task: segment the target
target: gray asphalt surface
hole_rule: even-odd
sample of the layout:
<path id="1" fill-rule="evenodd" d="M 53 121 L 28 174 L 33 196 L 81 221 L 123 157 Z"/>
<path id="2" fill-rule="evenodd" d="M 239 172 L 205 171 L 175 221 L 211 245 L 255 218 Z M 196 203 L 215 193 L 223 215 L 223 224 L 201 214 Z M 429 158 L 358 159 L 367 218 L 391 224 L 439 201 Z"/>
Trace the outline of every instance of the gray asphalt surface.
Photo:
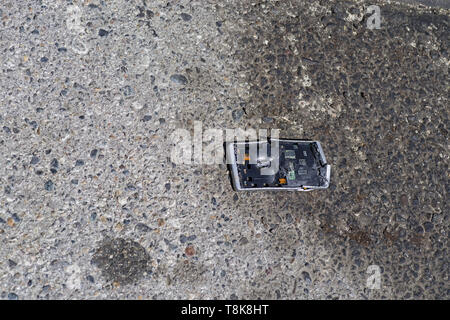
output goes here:
<path id="1" fill-rule="evenodd" d="M 0 299 L 448 299 L 448 195 L 449 15 L 445 0 L 435 8 L 384 1 L 106 1 L 4 1 L 0 5 Z M 178 128 L 193 130 L 194 121 L 201 121 L 204 128 L 280 128 L 282 137 L 320 140 L 332 169 L 331 186 L 328 190 L 305 193 L 237 193 L 232 190 L 225 165 L 177 165 L 171 162 L 172 132 Z M 381 29 L 367 29 L 368 5 L 378 5 L 381 10 Z M 380 271 L 379 287 L 370 286 L 374 275 L 369 270 Z"/>

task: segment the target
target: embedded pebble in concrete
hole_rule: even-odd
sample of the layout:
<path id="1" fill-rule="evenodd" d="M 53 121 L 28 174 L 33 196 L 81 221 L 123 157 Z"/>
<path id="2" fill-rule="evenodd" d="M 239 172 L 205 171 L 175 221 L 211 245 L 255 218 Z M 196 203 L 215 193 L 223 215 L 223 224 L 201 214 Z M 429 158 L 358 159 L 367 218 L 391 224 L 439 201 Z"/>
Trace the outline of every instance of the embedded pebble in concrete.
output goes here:
<path id="1" fill-rule="evenodd" d="M 170 80 L 175 83 L 178 84 L 183 85 L 187 84 L 188 80 L 187 79 L 184 75 L 178 74 L 174 74 L 170 76 Z"/>
<path id="2" fill-rule="evenodd" d="M 410 4 L 380 1 L 381 29 L 367 29 L 369 1 L 196 1 L 73 1 L 5 1 L 1 4 L 2 23 L 0 97 L 0 299 L 13 299 L 180 299 L 448 299 L 448 202 L 446 198 L 448 163 L 448 0 L 404 0 Z M 234 193 L 224 165 L 182 165 L 171 162 L 172 134 L 178 127 L 192 134 L 195 121 L 201 121 L 203 129 L 278 128 L 282 137 L 320 140 L 332 169 L 331 185 L 328 190 L 306 193 Z M 379 290 L 367 286 L 369 266 L 377 265 L 381 280 Z M 417 6 L 434 2 L 434 7 Z"/>

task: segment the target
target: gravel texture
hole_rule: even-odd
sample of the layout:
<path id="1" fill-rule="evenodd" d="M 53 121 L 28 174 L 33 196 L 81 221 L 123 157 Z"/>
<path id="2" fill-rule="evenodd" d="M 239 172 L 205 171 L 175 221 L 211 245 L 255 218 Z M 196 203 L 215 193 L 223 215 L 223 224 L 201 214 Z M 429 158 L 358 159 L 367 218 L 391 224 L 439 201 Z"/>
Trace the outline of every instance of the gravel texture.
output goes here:
<path id="1" fill-rule="evenodd" d="M 380 1 L 190 1 L 126 0 L 120 1 L 2 0 L 0 6 L 0 299 L 343 299 L 448 299 L 448 193 L 449 13 L 445 1 L 434 8 L 416 4 L 430 1 L 406 1 L 414 4 Z M 332 166 L 331 186 L 328 190 L 305 193 L 276 192 L 236 193 L 232 190 L 225 165 L 176 165 L 170 161 L 171 133 L 178 128 L 193 130 L 194 121 L 202 121 L 204 128 L 280 128 L 282 137 L 319 139 Z M 381 29 L 368 29 L 366 7 L 375 4 L 381 7 Z M 379 290 L 367 288 L 368 266 L 379 265 L 381 281 Z"/>

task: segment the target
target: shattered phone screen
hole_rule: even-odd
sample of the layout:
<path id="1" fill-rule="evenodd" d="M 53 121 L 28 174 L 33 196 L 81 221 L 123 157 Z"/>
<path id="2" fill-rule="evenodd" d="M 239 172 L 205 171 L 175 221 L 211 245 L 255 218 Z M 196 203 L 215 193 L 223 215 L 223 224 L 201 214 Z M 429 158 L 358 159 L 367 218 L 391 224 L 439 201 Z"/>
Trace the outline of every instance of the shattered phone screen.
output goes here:
<path id="1" fill-rule="evenodd" d="M 329 174 L 330 166 L 327 164 L 319 143 L 315 141 L 287 140 L 277 140 L 278 144 L 278 150 L 274 154 L 271 147 L 271 140 L 260 142 L 248 142 L 234 143 L 233 147 L 229 146 L 227 152 L 233 152 L 232 159 L 236 160 L 231 165 L 231 170 L 233 184 L 237 190 L 254 190 L 265 189 L 272 190 L 277 189 L 281 190 L 285 189 L 308 190 L 322 188 L 326 188 L 329 183 Z"/>

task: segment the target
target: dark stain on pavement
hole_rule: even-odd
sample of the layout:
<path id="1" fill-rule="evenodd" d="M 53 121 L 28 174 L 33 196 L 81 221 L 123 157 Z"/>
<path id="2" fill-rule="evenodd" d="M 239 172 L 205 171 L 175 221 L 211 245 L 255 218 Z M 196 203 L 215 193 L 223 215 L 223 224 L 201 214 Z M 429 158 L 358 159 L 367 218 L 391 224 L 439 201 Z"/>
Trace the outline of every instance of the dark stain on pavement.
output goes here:
<path id="1" fill-rule="evenodd" d="M 91 263 L 97 266 L 101 271 L 103 276 L 109 281 L 116 282 L 120 284 L 129 284 L 137 282 L 138 280 L 146 275 L 151 273 L 150 258 L 144 247 L 134 241 L 121 238 L 106 238 L 96 250 L 92 258 Z"/>
<path id="2" fill-rule="evenodd" d="M 444 283 L 446 278 L 446 227 L 449 209 L 445 199 L 448 192 L 448 107 L 448 52 L 449 18 L 437 9 L 420 9 L 393 4 L 365 2 L 358 4 L 346 1 L 281 2 L 263 1 L 256 3 L 243 0 L 237 9 L 241 18 L 230 24 L 230 43 L 233 47 L 238 72 L 248 88 L 248 95 L 241 98 L 249 117 L 273 118 L 272 127 L 282 129 L 283 136 L 310 138 L 321 141 L 332 168 L 331 187 L 325 191 L 299 195 L 276 194 L 278 203 L 289 203 L 285 209 L 313 222 L 315 216 L 321 221 L 317 232 L 339 257 L 340 245 L 355 248 L 351 269 L 363 271 L 374 261 L 384 266 L 395 292 L 405 297 L 443 298 L 447 295 Z M 377 3 L 381 9 L 381 29 L 368 30 L 366 7 Z M 423 266 L 419 273 L 412 268 L 418 260 Z"/>

